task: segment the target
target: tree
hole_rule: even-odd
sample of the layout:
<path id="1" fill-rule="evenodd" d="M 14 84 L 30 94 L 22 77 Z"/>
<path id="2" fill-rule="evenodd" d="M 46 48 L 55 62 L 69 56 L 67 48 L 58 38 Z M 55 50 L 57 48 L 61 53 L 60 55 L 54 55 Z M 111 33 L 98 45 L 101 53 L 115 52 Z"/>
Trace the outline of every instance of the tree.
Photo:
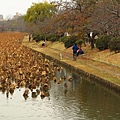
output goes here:
<path id="1" fill-rule="evenodd" d="M 56 11 L 56 10 L 55 6 L 46 2 L 42 3 L 40 3 L 36 4 L 38 3 L 33 3 L 33 5 L 27 10 L 27 14 L 25 15 L 25 19 L 24 20 L 28 22 L 31 22 L 36 23 L 38 21 L 43 22 L 46 18 L 50 18 Z"/>
<path id="2" fill-rule="evenodd" d="M 91 47 L 92 48 L 94 48 L 94 36 L 99 33 L 100 34 L 105 34 L 106 32 L 107 31 L 110 35 L 115 36 L 119 36 L 120 34 L 120 4 L 119 5 L 118 1 L 114 0 L 86 0 L 85 2 L 77 0 L 73 0 L 76 1 L 76 6 L 77 6 L 76 8 L 80 10 L 84 19 L 87 22 L 82 26 L 87 34 L 90 34 L 88 33 L 93 32 L 93 37 L 90 37 Z"/>
<path id="3" fill-rule="evenodd" d="M 54 25 L 55 29 L 58 29 L 59 31 L 66 32 L 66 31 L 70 33 L 71 34 L 79 33 L 79 31 L 82 31 L 82 25 L 85 24 L 85 19 L 83 18 L 81 10 L 79 8 L 77 9 L 76 3 L 72 1 L 66 2 L 68 1 L 64 1 L 60 0 L 62 1 L 57 1 L 56 3 L 55 0 L 52 4 L 56 5 L 58 10 L 57 14 L 54 17 Z"/>
<path id="4" fill-rule="evenodd" d="M 24 16 L 24 20 L 29 23 L 30 23 L 30 27 L 31 25 L 34 29 L 34 32 L 41 33 L 48 33 L 48 28 L 50 27 L 48 23 L 49 23 L 48 20 L 50 20 L 53 15 L 55 14 L 56 10 L 55 6 L 46 2 L 42 3 L 40 3 L 36 4 L 38 3 L 33 3 L 33 5 L 27 10 L 27 14 Z"/>
<path id="5" fill-rule="evenodd" d="M 95 4 L 95 8 L 93 13 L 92 13 L 90 18 L 89 20 L 89 24 L 85 26 L 87 26 L 87 29 L 90 29 L 90 31 L 96 30 L 103 34 L 105 34 L 105 33 L 107 30 L 109 34 L 113 36 L 119 36 L 120 34 L 119 30 L 120 30 L 120 4 L 119 5 L 116 1 L 115 3 L 115 0 L 105 0 L 102 2 L 98 2 L 100 3 Z"/>
<path id="6" fill-rule="evenodd" d="M 7 21 L 3 21 L 3 25 L 1 26 L 0 24 L 0 26 L 4 28 L 3 30 L 6 31 L 26 31 L 26 22 L 25 24 L 23 16 L 19 16 L 18 18 L 14 19 L 9 19 L 11 20 L 8 19 Z M 2 22 L 2 21 L 1 20 L 1 22 Z"/>

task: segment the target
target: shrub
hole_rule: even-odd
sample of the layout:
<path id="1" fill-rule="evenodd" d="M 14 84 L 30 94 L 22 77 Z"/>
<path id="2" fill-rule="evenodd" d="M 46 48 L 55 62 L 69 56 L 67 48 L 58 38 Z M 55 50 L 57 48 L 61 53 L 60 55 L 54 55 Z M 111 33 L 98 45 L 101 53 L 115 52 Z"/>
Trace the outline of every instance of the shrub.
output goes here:
<path id="1" fill-rule="evenodd" d="M 60 38 L 59 41 L 64 43 L 70 38 L 68 36 L 64 36 Z"/>
<path id="2" fill-rule="evenodd" d="M 35 33 L 32 35 L 33 41 L 34 39 L 37 43 L 38 42 L 45 39 L 45 35 L 43 34 L 39 34 Z"/>
<path id="3" fill-rule="evenodd" d="M 34 41 L 35 40 L 37 42 L 41 41 L 40 40 L 40 35 L 35 33 L 32 35 Z"/>
<path id="4" fill-rule="evenodd" d="M 53 36 L 49 38 L 49 41 L 54 42 L 56 41 L 56 36 Z"/>
<path id="5" fill-rule="evenodd" d="M 52 34 L 47 34 L 46 39 L 47 40 L 49 41 L 51 38 L 52 37 L 56 35 Z"/>
<path id="6" fill-rule="evenodd" d="M 84 41 L 83 39 L 80 39 L 75 42 L 80 46 L 81 46 Z"/>
<path id="7" fill-rule="evenodd" d="M 37 40 L 36 39 L 38 35 L 38 34 L 33 33 L 32 36 L 33 40 Z"/>
<path id="8" fill-rule="evenodd" d="M 111 51 L 115 51 L 115 53 L 118 52 L 120 52 L 120 37 L 115 37 L 111 39 L 108 45 L 109 45 L 110 52 Z"/>
<path id="9" fill-rule="evenodd" d="M 40 40 L 45 40 L 45 34 L 40 34 Z"/>
<path id="10" fill-rule="evenodd" d="M 96 41 L 96 46 L 99 50 L 103 50 L 108 49 L 108 44 L 111 38 L 112 37 L 108 36 L 104 35 L 105 36 L 100 36 Z"/>
<path id="11" fill-rule="evenodd" d="M 65 40 L 64 46 L 67 48 L 72 47 L 70 46 L 74 46 L 73 45 L 76 41 L 77 40 L 77 36 L 71 36 L 66 42 Z"/>

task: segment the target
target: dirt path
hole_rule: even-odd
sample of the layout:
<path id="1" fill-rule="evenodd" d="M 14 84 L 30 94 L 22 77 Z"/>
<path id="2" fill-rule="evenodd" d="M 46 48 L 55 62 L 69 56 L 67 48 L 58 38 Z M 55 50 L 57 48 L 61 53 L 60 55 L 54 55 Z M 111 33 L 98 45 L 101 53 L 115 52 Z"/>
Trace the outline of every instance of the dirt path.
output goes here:
<path id="1" fill-rule="evenodd" d="M 23 45 L 24 45 L 35 50 L 48 55 L 60 60 L 60 53 L 62 53 L 62 55 L 63 59 L 60 61 L 63 61 L 67 63 L 76 67 L 77 68 L 79 68 L 87 72 L 95 75 L 99 77 L 114 83 L 118 85 L 120 85 L 120 67 L 111 63 L 110 65 L 109 63 L 105 61 L 101 62 L 98 60 L 93 60 L 90 56 L 84 55 L 78 57 L 77 60 L 78 61 L 73 61 L 72 58 L 72 52 L 69 48 L 69 50 L 61 49 L 56 49 L 56 48 L 52 46 L 54 45 L 49 45 L 46 47 L 41 47 L 41 44 L 33 42 L 29 42 L 27 38 L 26 37 L 23 41 Z M 60 48 L 60 45 L 59 46 Z"/>

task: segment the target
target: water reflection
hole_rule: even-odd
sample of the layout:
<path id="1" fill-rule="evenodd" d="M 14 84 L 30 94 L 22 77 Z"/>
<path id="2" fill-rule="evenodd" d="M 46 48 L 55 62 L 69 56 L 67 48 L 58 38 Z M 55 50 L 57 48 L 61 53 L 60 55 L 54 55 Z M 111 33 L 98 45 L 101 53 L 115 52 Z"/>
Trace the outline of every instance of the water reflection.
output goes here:
<path id="1" fill-rule="evenodd" d="M 83 78 L 83 79 L 75 73 L 71 73 L 65 70 L 67 69 L 63 68 L 59 68 L 57 67 L 55 72 L 56 82 L 53 80 L 50 81 L 49 86 L 46 86 L 49 84 L 40 85 L 35 88 L 37 89 L 31 89 L 31 86 L 27 87 L 26 86 L 17 88 L 15 89 L 13 94 L 7 93 L 7 91 L 5 90 L 1 90 L 0 99 L 0 107 L 1 105 L 0 114 L 0 120 L 27 120 L 25 119 L 34 120 L 42 119 L 45 120 L 76 120 L 119 120 L 120 118 L 120 110 L 119 112 L 120 104 L 120 96 L 116 96 L 109 91 L 102 88 L 100 85 L 94 84 L 88 81 Z M 62 82 L 58 84 L 60 77 Z"/>
<path id="2" fill-rule="evenodd" d="M 67 75 L 66 73 L 66 69 L 62 67 L 58 67 L 55 74 L 56 74 L 57 79 L 61 79 L 59 78 L 63 79 L 66 79 Z"/>
<path id="3" fill-rule="evenodd" d="M 72 79 L 73 79 L 72 83 L 73 81 L 72 86 L 73 90 L 76 90 L 76 86 L 78 81 L 78 75 L 74 73 L 72 73 Z"/>

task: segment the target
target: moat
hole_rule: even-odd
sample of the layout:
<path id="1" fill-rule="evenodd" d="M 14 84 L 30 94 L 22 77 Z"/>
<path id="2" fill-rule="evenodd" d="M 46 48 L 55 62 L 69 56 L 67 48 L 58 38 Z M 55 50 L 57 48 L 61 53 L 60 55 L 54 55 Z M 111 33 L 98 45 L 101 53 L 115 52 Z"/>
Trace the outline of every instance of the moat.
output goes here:
<path id="1" fill-rule="evenodd" d="M 0 113 L 0 119 L 3 120 L 25 120 L 27 119 L 32 120 L 36 120 L 40 119 L 45 120 L 93 120 L 119 120 L 120 118 L 120 110 L 119 112 L 120 104 L 120 96 L 110 90 L 106 89 L 103 87 L 99 85 L 93 83 L 80 76 L 76 75 L 75 73 L 69 72 L 64 69 L 63 73 L 59 71 L 56 72 L 56 76 L 58 80 L 62 75 L 70 76 L 72 77 L 72 81 L 65 80 L 59 84 L 57 82 L 51 81 L 51 86 L 49 90 L 49 96 L 44 98 L 41 98 L 39 94 L 36 98 L 32 97 L 31 92 L 29 92 L 29 96 L 26 100 L 23 96 L 23 93 L 25 89 L 26 88 L 16 88 L 13 94 L 9 95 L 8 99 L 6 96 L 6 92 L 4 93 L 0 92 L 0 108 L 1 106 Z M 63 87 L 65 83 L 67 83 L 67 87 Z"/>

